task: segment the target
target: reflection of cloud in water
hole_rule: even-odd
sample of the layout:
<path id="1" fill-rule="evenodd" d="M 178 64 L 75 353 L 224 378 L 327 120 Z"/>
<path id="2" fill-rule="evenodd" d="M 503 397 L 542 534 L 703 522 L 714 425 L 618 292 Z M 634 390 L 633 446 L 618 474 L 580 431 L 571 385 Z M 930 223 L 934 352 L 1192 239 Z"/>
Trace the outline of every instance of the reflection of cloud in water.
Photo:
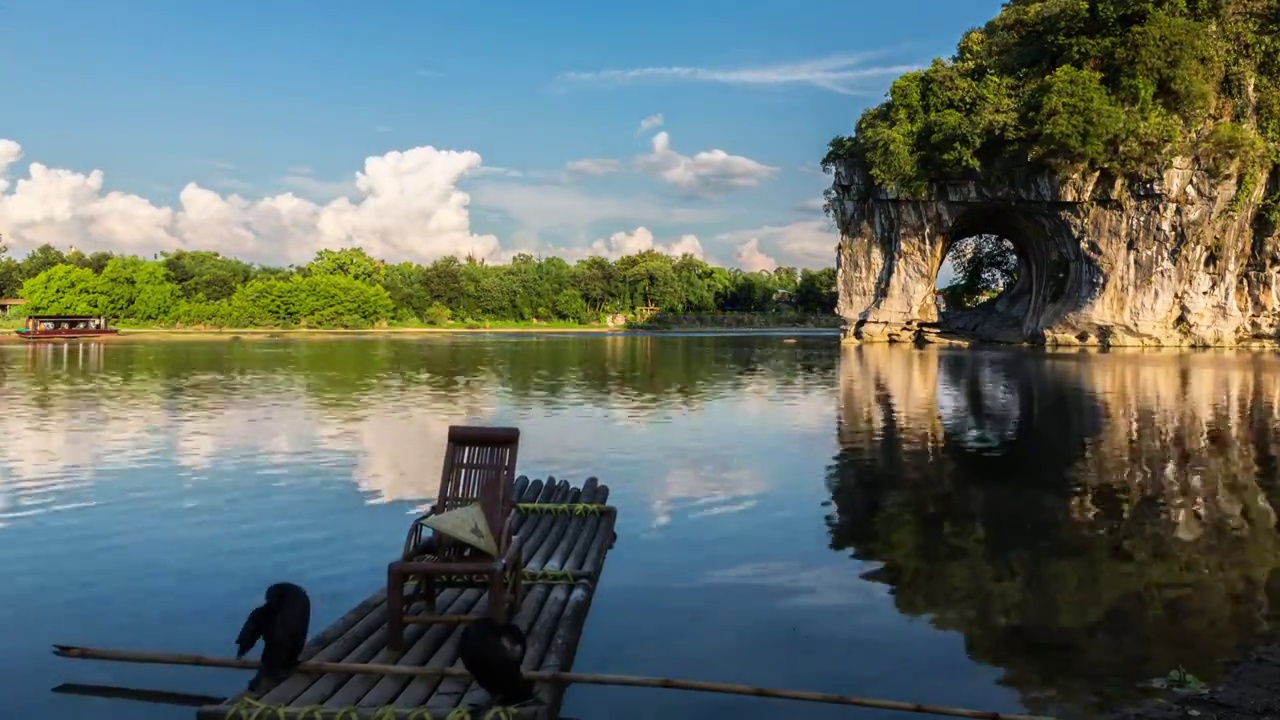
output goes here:
<path id="1" fill-rule="evenodd" d="M 693 365 L 654 381 L 650 367 L 621 365 L 606 394 L 584 394 L 583 387 L 554 386 L 484 369 L 457 382 L 419 372 L 358 369 L 308 356 L 311 346 L 262 346 L 236 360 L 178 353 L 172 361 L 157 358 L 177 346 L 103 347 L 84 344 L 84 354 L 28 347 L 25 367 L 22 354 L 4 349 L 0 367 L 20 369 L 0 385 L 0 485 L 0 516 L 41 512 L 66 504 L 94 501 L 93 481 L 104 472 L 148 468 L 175 473 L 177 483 L 126 482 L 109 497 L 113 503 L 123 500 L 119 493 L 181 493 L 200 477 L 231 472 L 247 483 L 310 482 L 346 471 L 371 502 L 424 501 L 436 495 L 448 425 L 471 423 L 524 425 L 527 432 L 521 472 L 583 479 L 593 473 L 614 482 L 606 463 L 612 451 L 621 450 L 628 467 L 618 475 L 640 472 L 656 483 L 628 487 L 653 508 L 655 528 L 669 524 L 675 516 L 692 519 L 749 511 L 768 486 L 764 475 L 740 467 L 734 441 L 779 430 L 830 432 L 834 410 L 829 395 L 815 391 L 790 365 L 741 373 L 701 371 Z M 433 345 L 439 367 L 450 368 L 454 346 Z M 683 362 L 683 350 L 669 342 L 655 347 L 676 348 L 665 356 Z M 636 443 L 645 447 L 643 467 L 631 462 Z M 120 353 L 104 371 L 102 351 Z M 636 343 L 614 338 L 612 345 L 629 350 Z M 291 363 L 294 358 L 310 357 L 307 365 Z"/>
<path id="2" fill-rule="evenodd" d="M 768 489 L 764 479 L 749 469 L 741 468 L 719 471 L 703 467 L 699 468 L 679 468 L 671 472 L 662 482 L 652 504 L 654 515 L 652 527 L 656 528 L 665 526 L 670 523 L 673 512 L 683 509 L 692 510 L 686 517 L 693 518 L 743 511 L 753 507 L 759 502 L 753 498 Z"/>
<path id="3" fill-rule="evenodd" d="M 848 563 L 818 567 L 798 567 L 794 564 L 781 562 L 759 562 L 713 571 L 707 574 L 705 582 L 709 584 L 731 584 L 765 586 L 784 591 L 786 595 L 781 604 L 813 606 L 868 606 L 882 603 L 890 591 L 887 586 L 862 580 L 852 573 Z"/>
<path id="4" fill-rule="evenodd" d="M 20 396 L 21 388 L 0 386 L 0 401 L 9 411 L 0 417 L 0 522 L 10 519 L 90 504 L 93 480 L 101 471 L 154 464 L 159 456 L 172 452 L 172 462 L 190 474 L 200 474 L 240 457 L 251 457 L 265 476 L 276 466 L 301 461 L 326 464 L 349 462 L 354 454 L 353 481 L 376 502 L 427 499 L 437 492 L 448 425 L 479 421 L 492 412 L 492 399 L 455 396 L 444 403 L 405 392 L 383 398 L 368 398 L 358 414 L 346 415 L 325 408 L 305 396 L 299 386 L 288 384 L 248 396 L 223 387 L 215 397 L 193 395 L 171 404 L 154 395 L 138 397 L 138 393 L 84 397 L 85 386 L 51 393 L 40 408 Z M 144 492 L 164 492 L 164 486 L 149 486 Z"/>
<path id="5" fill-rule="evenodd" d="M 325 441 L 333 430 L 308 403 L 287 397 L 272 398 L 227 398 L 216 406 L 194 409 L 169 418 L 175 461 L 181 466 L 193 471 L 207 471 L 217 462 L 231 455 L 250 454 L 266 463 L 277 464 L 325 445 Z"/>
<path id="6" fill-rule="evenodd" d="M 830 430 L 836 420 L 836 405 L 829 396 L 823 393 L 812 393 L 780 395 L 776 381 L 760 376 L 751 376 L 743 384 L 741 392 L 735 403 L 736 410 L 754 421 L 769 420 L 783 424 L 791 431 Z"/>
<path id="7" fill-rule="evenodd" d="M 468 412 L 459 407 L 428 407 L 416 406 L 371 413 L 353 423 L 355 439 L 350 448 L 358 451 L 354 476 L 360 489 L 373 494 L 373 502 L 432 499 L 438 494 L 449 425 L 481 422 L 476 411 Z"/>

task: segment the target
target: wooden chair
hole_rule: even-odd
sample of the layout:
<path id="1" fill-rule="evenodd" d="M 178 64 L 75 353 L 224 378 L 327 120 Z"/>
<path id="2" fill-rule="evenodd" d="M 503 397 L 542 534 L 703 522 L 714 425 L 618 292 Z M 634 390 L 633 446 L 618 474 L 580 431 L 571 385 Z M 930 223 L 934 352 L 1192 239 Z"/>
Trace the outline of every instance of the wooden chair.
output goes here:
<path id="1" fill-rule="evenodd" d="M 401 649 L 405 624 L 441 622 L 469 622 L 476 617 L 436 615 L 437 592 L 446 587 L 474 588 L 485 587 L 489 590 L 488 615 L 501 623 L 517 610 L 522 600 L 523 565 L 520 540 L 512 533 L 515 517 L 512 494 L 520 432 L 515 428 L 450 426 L 437 504 L 411 524 L 401 558 L 388 565 L 388 646 L 393 650 Z M 425 520 L 478 502 L 496 543 L 497 552 L 494 556 L 424 525 Z M 407 615 L 407 611 L 418 598 L 426 603 L 427 615 Z M 412 579 L 412 592 L 405 588 Z"/>

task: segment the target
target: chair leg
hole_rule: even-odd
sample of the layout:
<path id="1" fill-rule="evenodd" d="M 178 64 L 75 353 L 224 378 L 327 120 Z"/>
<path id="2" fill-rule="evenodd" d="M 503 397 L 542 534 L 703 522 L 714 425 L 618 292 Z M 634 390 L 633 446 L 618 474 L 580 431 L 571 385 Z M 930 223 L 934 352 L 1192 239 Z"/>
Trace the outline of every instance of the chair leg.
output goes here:
<path id="1" fill-rule="evenodd" d="M 400 651 L 403 645 L 405 578 L 394 563 L 388 568 L 387 591 L 388 617 L 388 631 L 387 636 L 388 648 L 396 652 Z"/>
<path id="2" fill-rule="evenodd" d="M 429 614 L 435 614 L 437 606 L 437 590 L 435 581 L 430 575 L 421 575 L 419 579 L 421 594 L 425 612 Z"/>
<path id="3" fill-rule="evenodd" d="M 490 574 L 488 592 L 488 612 L 491 619 L 500 624 L 507 622 L 507 585 L 505 572 L 499 572 Z"/>
<path id="4" fill-rule="evenodd" d="M 513 616 L 518 613 L 523 603 L 524 596 L 523 575 L 523 569 L 518 567 L 513 569 L 512 573 L 511 588 L 510 594 L 511 606 L 510 614 Z"/>

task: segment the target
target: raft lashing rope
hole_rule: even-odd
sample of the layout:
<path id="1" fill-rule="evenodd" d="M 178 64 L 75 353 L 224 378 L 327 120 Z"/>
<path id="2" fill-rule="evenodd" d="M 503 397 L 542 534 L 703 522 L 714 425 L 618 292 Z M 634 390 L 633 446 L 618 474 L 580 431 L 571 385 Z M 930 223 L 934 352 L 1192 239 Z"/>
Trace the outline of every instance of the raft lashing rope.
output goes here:
<path id="1" fill-rule="evenodd" d="M 602 514 L 611 507 L 607 505 L 588 503 L 519 503 L 514 506 L 520 511 L 532 514 L 571 515 L 597 515 Z"/>
<path id="2" fill-rule="evenodd" d="M 227 720 L 286 720 L 292 716 L 300 720 L 325 720 L 325 713 L 335 709 L 318 705 L 295 707 L 266 703 L 244 695 L 226 713 Z M 515 720 L 516 708 L 512 706 L 493 706 L 477 717 L 469 707 L 457 707 L 440 716 L 440 720 Z M 397 711 L 407 709 L 391 706 L 380 706 L 374 712 L 371 720 L 398 720 Z M 355 706 L 348 705 L 337 709 L 332 720 L 359 720 L 359 712 Z M 404 720 L 438 720 L 426 707 L 410 708 Z"/>

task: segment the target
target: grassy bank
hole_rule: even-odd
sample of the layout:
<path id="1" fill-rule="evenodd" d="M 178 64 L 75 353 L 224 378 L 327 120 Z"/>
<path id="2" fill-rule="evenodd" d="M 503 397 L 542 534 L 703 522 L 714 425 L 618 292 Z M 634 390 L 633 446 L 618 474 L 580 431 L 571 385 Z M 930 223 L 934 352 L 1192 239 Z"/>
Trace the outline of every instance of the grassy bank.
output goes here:
<path id="1" fill-rule="evenodd" d="M 566 322 L 527 323 L 490 321 L 486 322 L 448 323 L 443 325 L 401 324 L 370 328 L 320 328 L 274 327 L 237 328 L 193 327 L 179 328 L 139 325 L 124 323 L 116 326 L 120 331 L 119 335 L 102 337 L 106 341 L 119 339 L 142 340 L 198 340 L 238 338 L 257 339 L 286 337 L 323 338 L 360 336 L 447 334 L 456 333 L 601 333 L 633 331 L 733 331 L 835 328 L 839 326 L 839 317 L 773 313 L 717 313 L 698 315 L 661 315 L 644 321 L 615 326 Z M 22 319 L 0 319 L 0 343 L 23 341 L 13 331 L 22 326 Z"/>

